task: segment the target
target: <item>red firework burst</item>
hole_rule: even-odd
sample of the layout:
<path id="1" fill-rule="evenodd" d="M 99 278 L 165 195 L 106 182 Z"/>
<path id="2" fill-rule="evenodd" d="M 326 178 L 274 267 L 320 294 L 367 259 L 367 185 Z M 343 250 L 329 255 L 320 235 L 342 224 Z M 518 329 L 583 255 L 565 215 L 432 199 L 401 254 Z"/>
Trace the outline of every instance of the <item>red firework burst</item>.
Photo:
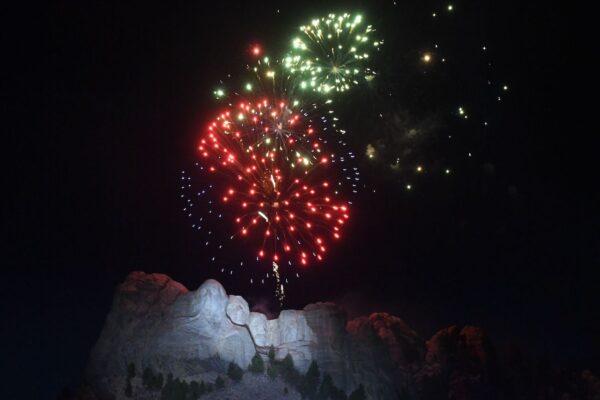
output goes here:
<path id="1" fill-rule="evenodd" d="M 222 113 L 209 125 L 207 134 L 201 141 L 199 149 L 208 171 L 215 174 L 214 182 L 222 192 L 221 202 L 234 213 L 236 237 L 254 245 L 258 257 L 279 263 L 295 261 L 306 266 L 311 259 L 322 260 L 327 251 L 328 241 L 341 238 L 341 229 L 349 218 L 348 204 L 340 199 L 326 177 L 330 174 L 329 161 L 334 158 L 335 154 L 325 154 L 316 138 L 316 128 L 283 102 L 271 105 L 268 101 L 264 100 L 256 104 L 242 102 L 235 111 L 229 110 Z"/>
<path id="2" fill-rule="evenodd" d="M 214 122 L 210 125 L 209 130 L 213 133 L 226 136 L 239 141 L 239 145 L 244 148 L 252 148 L 258 150 L 268 149 L 268 151 L 281 153 L 287 161 L 300 158 L 301 153 L 306 157 L 312 156 L 316 159 L 321 151 L 320 139 L 316 134 L 311 120 L 303 118 L 300 110 L 295 109 L 285 101 L 273 102 L 264 99 L 256 102 L 241 101 L 236 108 L 227 110 L 220 114 Z M 310 158 L 302 162 L 314 162 Z"/>

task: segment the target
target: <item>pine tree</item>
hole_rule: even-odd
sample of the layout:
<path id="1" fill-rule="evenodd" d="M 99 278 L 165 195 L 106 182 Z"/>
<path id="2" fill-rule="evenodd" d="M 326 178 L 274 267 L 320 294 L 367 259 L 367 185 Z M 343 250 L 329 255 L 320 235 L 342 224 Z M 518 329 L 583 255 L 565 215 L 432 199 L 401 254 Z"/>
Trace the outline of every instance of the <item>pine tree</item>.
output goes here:
<path id="1" fill-rule="evenodd" d="M 186 381 L 182 381 L 178 379 L 174 382 L 176 383 L 176 389 L 175 400 L 186 400 L 188 399 L 189 389 L 189 385 Z"/>
<path id="2" fill-rule="evenodd" d="M 133 396 L 133 392 L 130 379 L 127 379 L 126 385 L 124 393 L 127 398 L 131 398 Z"/>
<path id="3" fill-rule="evenodd" d="M 270 379 L 274 380 L 276 378 L 277 374 L 276 368 L 272 365 L 269 365 L 267 368 L 267 375 L 268 375 Z"/>
<path id="4" fill-rule="evenodd" d="M 189 394 L 192 400 L 197 400 L 200 396 L 200 386 L 198 382 L 196 381 L 191 381 L 189 387 Z"/>
<path id="5" fill-rule="evenodd" d="M 320 379 L 320 372 L 317 363 L 313 360 L 311 363 L 307 372 L 303 378 L 301 388 L 301 394 L 305 396 L 310 399 L 316 399 L 317 395 L 317 391 Z"/>
<path id="6" fill-rule="evenodd" d="M 333 386 L 331 395 L 331 399 L 334 400 L 347 400 L 347 396 L 344 391 L 340 389 L 335 386 Z"/>
<path id="7" fill-rule="evenodd" d="M 159 375 L 155 375 L 153 382 L 152 388 L 156 390 L 161 390 L 163 386 L 164 379 L 162 373 L 157 374 Z"/>
<path id="8" fill-rule="evenodd" d="M 361 383 L 358 388 L 351 393 L 348 399 L 349 400 L 366 400 L 366 396 L 363 385 Z"/>
<path id="9" fill-rule="evenodd" d="M 284 359 L 279 363 L 278 368 L 279 371 L 284 380 L 294 387 L 294 388 L 299 389 L 301 385 L 302 381 L 302 377 L 300 373 L 296 369 L 294 366 L 293 360 L 289 352 Z"/>
<path id="10" fill-rule="evenodd" d="M 191 397 L 190 394 L 190 386 L 186 381 L 182 381 L 179 379 L 172 379 L 172 375 L 169 374 L 167 381 L 161 392 L 160 400 L 187 400 Z"/>
<path id="11" fill-rule="evenodd" d="M 262 374 L 264 371 L 264 363 L 261 356 L 257 353 L 256 352 L 251 361 L 251 363 L 248 369 L 251 372 L 255 374 Z"/>
<path id="12" fill-rule="evenodd" d="M 289 353 L 285 356 L 285 357 L 281 362 L 281 369 L 284 374 L 285 375 L 289 374 L 291 371 L 295 369 L 294 366 L 293 359 Z"/>
<path id="13" fill-rule="evenodd" d="M 318 392 L 317 398 L 320 400 L 326 400 L 330 398 L 332 393 L 333 383 L 331 376 L 327 373 L 325 373 L 324 372 L 322 381 L 320 386 Z"/>
<path id="14" fill-rule="evenodd" d="M 322 381 L 317 394 L 317 399 L 322 400 L 329 400 L 327 399 L 336 400 L 346 400 L 347 396 L 341 389 L 337 388 L 333 382 L 332 377 L 328 373 L 324 373 Z"/>
<path id="15" fill-rule="evenodd" d="M 242 379 L 243 375 L 243 370 L 236 364 L 230 361 L 229 365 L 227 375 L 228 373 L 229 378 L 236 382 L 238 382 Z"/>
<path id="16" fill-rule="evenodd" d="M 135 365 L 135 364 L 131 362 L 131 363 L 128 364 L 127 371 L 127 378 L 130 379 L 136 376 Z"/>
<path id="17" fill-rule="evenodd" d="M 142 378 L 142 383 L 144 387 L 148 389 L 152 387 L 152 385 L 154 378 L 154 374 L 150 367 L 146 367 L 143 371 Z"/>
<path id="18" fill-rule="evenodd" d="M 224 380 L 220 377 L 222 376 L 218 376 L 215 381 L 215 387 L 216 389 L 220 389 L 224 388 L 225 384 Z"/>
<path id="19" fill-rule="evenodd" d="M 136 376 L 135 371 L 135 366 L 133 363 L 129 363 L 127 367 L 127 375 L 125 391 L 124 393 L 126 397 L 131 398 L 133 394 L 133 391 L 131 383 L 131 379 Z"/>
<path id="20" fill-rule="evenodd" d="M 163 400 L 170 400 L 174 399 L 175 393 L 175 384 L 173 380 L 173 376 L 170 372 L 167 376 L 167 378 L 166 382 L 161 391 L 161 394 L 160 399 Z"/>

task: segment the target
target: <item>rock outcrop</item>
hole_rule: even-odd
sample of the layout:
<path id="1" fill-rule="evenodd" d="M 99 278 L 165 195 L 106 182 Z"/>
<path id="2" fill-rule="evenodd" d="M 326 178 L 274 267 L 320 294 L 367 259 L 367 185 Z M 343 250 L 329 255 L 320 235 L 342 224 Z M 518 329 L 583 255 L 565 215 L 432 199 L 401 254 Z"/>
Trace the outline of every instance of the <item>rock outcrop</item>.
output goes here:
<path id="1" fill-rule="evenodd" d="M 579 399 L 599 399 L 600 379 L 591 371 L 572 375 L 553 368 L 547 363 L 530 363 L 519 352 L 500 363 L 488 335 L 481 328 L 451 326 L 441 330 L 426 342 L 400 318 L 384 313 L 376 313 L 348 321 L 345 312 L 333 303 L 309 304 L 301 310 L 283 310 L 276 319 L 269 319 L 263 314 L 249 311 L 248 303 L 240 296 L 228 295 L 220 283 L 214 280 L 208 280 L 193 292 L 164 275 L 134 272 L 117 288 L 112 307 L 100 336 L 92 351 L 86 373 L 86 384 L 73 394 L 65 392 L 61 400 L 120 400 L 125 398 L 126 378 L 136 391 L 134 398 L 141 400 L 158 400 L 165 393 L 145 388 L 140 372 L 149 367 L 167 380 L 176 378 L 188 382 L 216 382 L 217 377 L 226 377 L 229 363 L 233 362 L 245 369 L 257 352 L 266 360 L 271 347 L 279 360 L 289 355 L 300 372 L 305 373 L 312 361 L 316 361 L 321 372 L 330 375 L 334 385 L 348 393 L 363 384 L 368 399 L 436 400 L 441 399 L 461 400 L 518 398 Z M 281 377 L 247 373 L 240 382 L 229 381 L 225 387 L 204 395 L 208 399 L 298 399 L 302 396 Z M 128 378 L 129 363 L 134 363 L 139 375 Z"/>
<path id="2" fill-rule="evenodd" d="M 146 274 L 142 272 L 132 272 L 118 289 L 113 300 L 113 305 L 99 339 L 92 351 L 86 374 L 88 379 L 102 395 L 111 394 L 114 378 L 123 375 L 128 363 L 134 363 L 142 368 L 149 366 L 183 377 L 192 376 L 206 371 L 223 369 L 222 360 L 231 361 L 245 367 L 255 353 L 255 347 L 246 326 L 234 324 L 226 312 L 230 300 L 221 284 L 214 280 L 206 280 L 197 291 L 189 291 L 182 285 L 161 274 Z M 237 322 L 244 312 L 239 309 L 246 302 L 235 301 L 235 305 L 230 308 Z"/>
<path id="3" fill-rule="evenodd" d="M 417 395 L 413 381 L 413 374 L 420 370 L 424 354 L 424 341 L 401 318 L 385 313 L 374 313 L 369 316 L 360 317 L 348 322 L 347 330 L 353 337 L 356 343 L 371 343 L 370 347 L 366 348 L 358 347 L 358 351 L 366 351 L 372 353 L 374 357 L 380 361 L 380 368 L 389 371 L 396 393 L 401 394 L 406 398 L 413 398 Z"/>
<path id="4" fill-rule="evenodd" d="M 493 398 L 496 390 L 497 367 L 494 350 L 486 333 L 479 327 L 467 326 L 461 329 L 455 326 L 451 326 L 436 333 L 426 344 L 426 352 L 423 366 L 415 375 L 415 380 L 420 391 L 420 397 L 426 399 L 448 395 L 450 399 Z"/>
<path id="5" fill-rule="evenodd" d="M 223 372 L 230 361 L 245 369 L 256 352 L 265 357 L 272 346 L 279 360 L 290 354 L 299 372 L 306 372 L 312 360 L 316 360 L 321 370 L 330 374 L 335 384 L 348 392 L 362 383 L 371 399 L 396 398 L 399 381 L 407 385 L 411 363 L 420 352 L 413 347 L 422 348 L 421 341 L 415 333 L 398 318 L 383 314 L 375 314 L 369 318 L 348 322 L 344 311 L 332 303 L 309 304 L 302 310 L 283 310 L 278 318 L 269 320 L 265 315 L 250 311 L 247 303 L 241 296 L 227 295 L 221 284 L 214 280 L 206 280 L 197 291 L 189 291 L 183 286 L 164 275 L 132 272 L 118 288 L 113 301 L 113 305 L 99 339 L 92 351 L 86 374 L 88 380 L 102 395 L 112 395 L 115 379 L 123 379 L 128 363 L 134 363 L 141 370 L 148 366 L 183 379 L 214 378 L 215 373 Z"/>

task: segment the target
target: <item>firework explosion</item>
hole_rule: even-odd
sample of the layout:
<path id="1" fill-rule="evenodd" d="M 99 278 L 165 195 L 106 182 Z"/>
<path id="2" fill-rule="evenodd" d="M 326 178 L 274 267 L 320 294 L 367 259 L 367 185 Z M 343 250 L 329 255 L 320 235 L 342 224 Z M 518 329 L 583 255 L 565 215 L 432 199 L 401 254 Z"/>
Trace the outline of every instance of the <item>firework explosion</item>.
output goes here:
<path id="1" fill-rule="evenodd" d="M 372 38 L 373 30 L 372 26 L 364 24 L 362 16 L 345 13 L 340 15 L 332 14 L 321 18 L 313 19 L 309 25 L 300 26 L 302 35 L 293 39 L 292 48 L 283 60 L 286 70 L 293 76 L 298 76 L 300 80 L 300 88 L 326 94 L 334 92 L 345 92 L 361 81 L 372 79 L 374 73 L 368 65 L 371 50 L 378 50 L 383 42 Z"/>
<path id="2" fill-rule="evenodd" d="M 321 152 L 320 137 L 315 133 L 311 123 L 302 118 L 301 109 L 296 109 L 285 101 L 271 102 L 265 98 L 255 102 L 249 101 L 241 101 L 236 109 L 228 109 L 219 115 L 215 121 L 209 126 L 209 130 L 215 134 L 236 141 L 243 151 L 263 151 L 274 157 L 281 154 L 287 162 L 292 162 L 291 167 L 294 168 L 296 164 L 308 165 L 313 163 L 316 156 Z"/>
<path id="3" fill-rule="evenodd" d="M 470 64 L 453 57 L 453 46 L 446 36 L 438 42 L 412 44 L 389 35 L 396 52 L 381 55 L 381 74 L 374 71 L 374 62 L 383 42 L 361 14 L 342 13 L 320 16 L 301 26 L 295 36 L 290 36 L 289 46 L 280 57 L 271 57 L 263 44 L 251 43 L 246 50 L 250 59 L 238 76 L 227 75 L 212 92 L 221 109 L 203 132 L 198 148 L 199 159 L 194 168 L 181 174 L 181 195 L 184 210 L 193 228 L 203 234 L 205 250 L 214 266 L 230 275 L 243 272 L 250 274 L 250 285 L 274 279 L 277 297 L 282 301 L 285 293 L 284 285 L 299 277 L 305 267 L 322 264 L 334 243 L 347 236 L 351 209 L 355 214 L 354 195 L 366 187 L 356 166 L 360 157 L 369 174 L 394 180 L 405 193 L 419 191 L 416 179 L 449 179 L 455 174 L 454 161 L 447 159 L 447 145 L 459 143 L 460 156 L 471 160 L 473 146 L 478 144 L 464 130 L 487 129 L 489 124 L 485 109 L 468 100 L 473 87 L 463 88 L 464 79 L 445 80 L 442 86 L 437 78 L 449 68 Z M 350 104 L 341 98 L 358 85 L 372 80 L 376 76 L 386 78 L 383 85 L 370 86 L 359 113 L 344 108 L 340 115 L 334 109 L 335 104 Z M 494 104 L 500 104 L 509 89 L 509 84 L 493 80 L 487 44 L 474 43 L 485 65 L 487 89 Z M 435 22 L 454 18 L 458 11 L 450 4 L 423 17 Z M 340 124 L 339 115 L 360 134 L 348 136 Z M 418 107 L 423 93 L 430 93 L 434 100 L 428 100 L 427 107 Z M 345 141 L 348 137 L 361 151 L 353 152 Z M 394 79 L 399 61 L 402 67 L 402 80 Z M 469 82 L 475 82 L 468 73 Z M 462 39 L 458 48 L 464 47 Z"/>
<path id="4" fill-rule="evenodd" d="M 299 114 L 294 115 L 284 102 L 280 102 L 276 108 L 270 107 L 268 100 L 264 100 L 255 107 L 249 104 L 242 103 L 236 116 L 227 110 L 208 126 L 208 135 L 202 139 L 198 149 L 209 172 L 218 175 L 217 181 L 222 190 L 220 201 L 229 206 L 238 226 L 238 235 L 243 238 L 252 236 L 257 247 L 258 258 L 271 258 L 275 262 L 295 260 L 306 266 L 310 257 L 321 261 L 326 251 L 325 241 L 330 238 L 340 239 L 340 229 L 348 218 L 348 207 L 346 203 L 337 199 L 337 191 L 332 191 L 330 183 L 324 178 L 316 179 L 316 173 L 327 176 L 327 166 L 335 154 L 324 154 L 318 141 L 313 141 L 309 155 L 294 150 L 298 142 L 310 141 L 310 137 L 315 135 L 311 125 L 296 130 L 294 126 L 303 126 Z M 230 118 L 235 117 L 237 123 Z"/>
<path id="5" fill-rule="evenodd" d="M 228 259 L 224 247 L 224 242 L 233 242 L 249 252 L 259 265 L 267 265 L 269 269 L 260 280 L 275 278 L 277 298 L 283 302 L 285 290 L 284 285 L 292 274 L 299 278 L 298 269 L 324 260 L 330 244 L 342 238 L 342 231 L 350 217 L 351 195 L 358 193 L 360 174 L 353 162 L 355 156 L 344 140 L 345 130 L 341 129 L 330 99 L 311 97 L 308 93 L 344 92 L 373 74 L 367 63 L 369 56 L 367 48 L 378 48 L 381 42 L 371 39 L 372 27 L 363 23 L 361 15 L 331 15 L 314 20 L 311 26 L 300 27 L 306 37 L 294 39 L 292 51 L 281 59 L 273 59 L 263 53 L 262 46 L 254 45 L 249 49 L 255 63 L 246 66 L 247 76 L 231 90 L 221 85 L 213 91 L 214 98 L 228 106 L 209 124 L 198 146 L 200 161 L 196 164 L 202 187 L 192 184 L 192 174 L 182 171 L 181 198 L 185 201 L 183 211 L 193 220 L 192 227 L 206 234 L 205 246 L 213 248 L 211 260 L 222 265 L 221 271 L 233 274 L 233 266 L 244 268 L 247 262 Z"/>
<path id="6" fill-rule="evenodd" d="M 243 268 L 248 262 L 231 260 L 223 250 L 227 242 L 233 242 L 247 250 L 250 259 L 255 259 L 258 265 L 269 265 L 270 271 L 263 276 L 275 278 L 277 297 L 282 301 L 284 294 L 284 285 L 293 271 L 299 277 L 298 269 L 324 260 L 330 244 L 342 238 L 342 230 L 349 219 L 351 196 L 359 191 L 360 173 L 353 163 L 355 156 L 343 139 L 346 132 L 338 127 L 338 119 L 329 107 L 323 114 L 314 102 L 303 108 L 298 101 L 279 100 L 236 93 L 231 96 L 222 96 L 231 103 L 208 126 L 198 145 L 200 160 L 197 164 L 202 188 L 192 184 L 192 175 L 182 171 L 181 197 L 185 200 L 184 210 L 193 221 L 193 228 L 204 232 L 208 238 L 204 243 L 213 249 L 211 260 L 227 267 L 221 268 L 233 274 L 233 264 Z"/>

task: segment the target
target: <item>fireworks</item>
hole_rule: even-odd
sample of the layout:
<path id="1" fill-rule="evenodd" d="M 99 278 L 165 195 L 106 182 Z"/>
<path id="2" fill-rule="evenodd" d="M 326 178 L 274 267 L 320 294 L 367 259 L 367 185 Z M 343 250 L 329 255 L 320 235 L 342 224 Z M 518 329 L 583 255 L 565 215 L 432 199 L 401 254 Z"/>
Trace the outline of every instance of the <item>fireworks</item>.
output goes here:
<path id="1" fill-rule="evenodd" d="M 354 196 L 364 185 L 357 167 L 358 157 L 373 174 L 385 174 L 409 196 L 418 199 L 423 179 L 450 179 L 462 169 L 438 153 L 448 145 L 474 146 L 480 129 L 492 127 L 494 121 L 487 111 L 489 104 L 479 104 L 470 97 L 479 79 L 471 79 L 476 66 L 459 58 L 459 54 L 479 53 L 494 104 L 502 102 L 515 90 L 511 83 L 492 75 L 491 44 L 475 39 L 469 46 L 463 34 L 458 44 L 446 39 L 430 42 L 434 28 L 449 18 L 455 19 L 461 15 L 459 7 L 446 3 L 424 15 L 433 23 L 422 26 L 427 30 L 426 40 L 417 40 L 414 47 L 408 30 L 394 29 L 403 38 L 391 37 L 395 52 L 381 60 L 382 76 L 393 78 L 378 86 L 374 63 L 384 43 L 363 15 L 354 13 L 324 14 L 310 20 L 289 36 L 288 45 L 282 54 L 270 54 L 267 43 L 248 42 L 243 51 L 247 61 L 236 74 L 229 74 L 209 89 L 219 108 L 204 127 L 196 143 L 198 160 L 194 169 L 181 173 L 182 207 L 193 228 L 202 234 L 202 252 L 210 258 L 211 266 L 228 275 L 249 276 L 249 284 L 274 283 L 276 296 L 281 300 L 289 290 L 284 286 L 301 275 L 306 268 L 317 268 L 329 259 L 331 250 L 351 234 L 351 212 L 358 214 Z M 359 110 L 345 110 L 339 115 L 334 107 L 350 105 L 354 99 L 342 99 L 361 83 L 370 87 Z M 460 72 L 464 64 L 468 81 L 444 77 Z M 354 135 L 347 135 L 338 116 L 343 114 L 345 122 L 353 127 Z M 476 163 L 473 147 L 462 153 Z M 394 23 L 402 23 L 400 16 L 388 12 Z M 345 139 L 351 139 L 357 150 L 356 157 Z M 467 131 L 477 124 L 476 140 Z M 465 47 L 465 52 L 451 53 L 459 46 Z"/>
<path id="2" fill-rule="evenodd" d="M 281 67 L 277 60 L 272 60 L 270 56 L 265 56 L 256 60 L 253 66 L 248 65 L 247 68 L 250 73 L 250 77 L 245 85 L 246 91 L 257 93 L 261 93 L 277 97 L 289 97 L 293 91 L 293 85 L 286 74 L 282 72 Z M 295 102 L 297 106 L 300 102 L 296 100 Z"/>
<path id="3" fill-rule="evenodd" d="M 239 142 L 239 146 L 246 146 L 248 150 L 262 150 L 274 156 L 280 153 L 284 155 L 286 161 L 290 161 L 294 155 L 301 161 L 307 163 L 314 162 L 309 156 L 307 148 L 311 147 L 316 151 L 320 151 L 320 145 L 317 141 L 311 142 L 311 138 L 315 138 L 314 130 L 310 124 L 305 124 L 305 119 L 301 118 L 301 110 L 296 108 L 284 101 L 271 102 L 266 98 L 256 102 L 246 101 L 240 102 L 237 108 L 221 113 L 208 129 L 224 137 L 229 137 Z M 296 150 L 292 155 L 292 150 L 300 148 L 302 153 Z"/>
<path id="4" fill-rule="evenodd" d="M 361 15 L 353 15 L 345 13 L 340 15 L 330 14 L 325 17 L 313 19 L 310 24 L 300 27 L 301 35 L 292 40 L 292 48 L 283 60 L 283 65 L 290 75 L 300 77 L 299 85 L 301 89 L 326 94 L 337 92 L 344 92 L 361 81 L 369 80 L 374 74 L 369 65 L 372 50 L 378 50 L 383 42 L 372 37 L 374 32 L 372 25 L 366 25 Z"/>
<path id="5" fill-rule="evenodd" d="M 281 157 L 288 163 L 290 168 L 313 166 L 318 163 L 327 164 L 330 160 L 335 162 L 335 154 L 328 154 L 327 148 L 337 144 L 341 149 L 347 145 L 343 139 L 345 131 L 337 128 L 338 119 L 332 110 L 327 111 L 327 116 L 321 115 L 316 105 L 310 105 L 307 110 L 299 106 L 297 101 L 290 104 L 287 100 L 270 100 L 265 97 L 258 99 L 242 97 L 237 106 L 225 110 L 212 122 L 209 128 L 211 132 L 229 140 L 235 140 L 244 152 L 255 151 L 267 155 L 271 158 Z M 350 159 L 355 157 L 350 150 L 347 155 Z M 336 154 L 345 154 L 344 149 Z"/>
<path id="6" fill-rule="evenodd" d="M 282 58 L 270 58 L 260 44 L 253 44 L 247 49 L 252 63 L 246 66 L 246 76 L 240 81 L 221 82 L 213 91 L 213 96 L 224 107 L 207 126 L 198 143 L 199 160 L 193 173 L 182 171 L 181 196 L 184 202 L 183 210 L 191 220 L 193 228 L 205 234 L 204 244 L 212 262 L 218 265 L 222 272 L 229 274 L 255 261 L 257 268 L 249 283 L 274 278 L 276 295 L 282 302 L 290 276 L 298 277 L 301 269 L 325 260 L 331 246 L 343 237 L 345 228 L 350 219 L 351 198 L 360 188 L 360 173 L 354 164 L 355 155 L 348 147 L 330 98 L 309 95 L 315 93 L 343 92 L 363 80 L 370 80 L 374 74 L 368 65 L 371 49 L 378 49 L 382 42 L 372 38 L 373 27 L 364 24 L 361 15 L 329 15 L 301 28 L 304 36 L 293 40 L 293 50 Z"/>
<path id="7" fill-rule="evenodd" d="M 203 250 L 216 268 L 229 275 L 248 273 L 250 284 L 272 282 L 277 296 L 282 301 L 290 280 L 298 278 L 305 268 L 321 264 L 340 240 L 349 235 L 350 211 L 355 212 L 354 196 L 363 185 L 356 163 L 358 159 L 345 141 L 347 137 L 334 108 L 350 101 L 337 101 L 358 84 L 371 84 L 376 75 L 373 62 L 384 43 L 361 14 L 341 13 L 316 17 L 301 27 L 290 39 L 288 49 L 282 54 L 270 54 L 266 43 L 249 42 L 244 51 L 248 61 L 238 76 L 229 74 L 210 90 L 220 109 L 202 131 L 197 143 L 198 161 L 193 171 L 183 171 L 181 177 L 181 193 L 183 208 L 193 228 L 203 234 Z M 443 107 L 428 107 L 425 113 L 413 113 L 402 105 L 414 97 L 418 100 L 423 91 L 414 90 L 412 82 L 422 82 L 447 67 L 459 64 L 449 52 L 452 47 L 444 40 L 401 50 L 412 57 L 392 57 L 402 61 L 402 84 L 382 86 L 369 94 L 369 104 L 358 113 L 346 112 L 345 118 L 360 134 L 351 138 L 359 150 L 356 154 L 368 163 L 368 169 L 381 167 L 393 171 L 393 178 L 410 173 L 410 178 L 399 180 L 402 190 L 417 194 L 420 189 L 420 180 L 437 173 L 448 178 L 461 170 L 452 168 L 448 162 L 424 156 L 422 149 L 436 149 L 458 139 L 464 144 L 469 140 L 464 133 L 436 134 L 450 118 L 460 120 L 462 130 L 473 122 L 486 127 L 492 123 L 460 87 L 450 96 L 434 96 L 445 99 Z M 486 83 L 494 92 L 494 103 L 500 102 L 514 90 L 507 82 L 494 80 L 489 76 Z M 435 21 L 457 17 L 460 10 L 446 3 L 441 9 L 430 11 Z M 486 58 L 486 69 L 491 69 L 488 45 L 478 41 L 475 46 Z M 385 77 L 390 75 L 394 66 L 384 70 Z M 470 159 L 473 153 L 464 151 Z"/>
<path id="8" fill-rule="evenodd" d="M 241 103 L 236 110 L 225 110 L 209 125 L 207 135 L 201 140 L 198 150 L 208 171 L 216 175 L 215 184 L 221 191 L 219 199 L 234 217 L 238 238 L 255 243 L 257 257 L 270 258 L 275 262 L 294 260 L 305 266 L 311 259 L 322 260 L 326 251 L 326 242 L 331 239 L 340 239 L 341 229 L 349 217 L 347 202 L 338 199 L 339 190 L 334 191 L 327 177 L 333 177 L 329 166 L 339 160 L 335 154 L 324 152 L 313 124 L 293 111 L 284 101 L 274 104 L 265 99 L 255 103 Z"/>
<path id="9" fill-rule="evenodd" d="M 211 255 L 209 259 L 231 273 L 255 260 L 258 267 L 256 276 L 260 274 L 260 264 L 273 268 L 263 276 L 276 279 L 276 296 L 282 301 L 285 292 L 284 285 L 290 276 L 298 276 L 301 269 L 324 260 L 331 245 L 343 237 L 343 230 L 350 218 L 351 196 L 359 190 L 360 174 L 353 162 L 356 157 L 343 140 L 345 131 L 337 127 L 338 121 L 331 109 L 322 114 L 313 103 L 305 109 L 296 103 L 269 97 L 234 96 L 238 103 L 222 110 L 208 125 L 197 147 L 200 159 L 197 165 L 200 176 L 198 180 L 186 171 L 182 172 L 181 196 L 185 203 L 184 211 L 192 221 L 192 227 L 203 232 L 207 239 L 204 243 Z M 229 253 L 223 250 L 228 245 L 241 249 Z"/>

